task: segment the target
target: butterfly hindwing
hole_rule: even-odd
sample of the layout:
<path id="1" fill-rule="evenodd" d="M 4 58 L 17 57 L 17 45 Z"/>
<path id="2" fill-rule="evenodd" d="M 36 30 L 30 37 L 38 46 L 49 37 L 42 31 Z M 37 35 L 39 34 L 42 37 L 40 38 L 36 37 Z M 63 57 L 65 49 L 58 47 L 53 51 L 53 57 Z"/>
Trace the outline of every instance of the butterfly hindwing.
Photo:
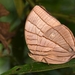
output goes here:
<path id="1" fill-rule="evenodd" d="M 67 27 L 63 25 L 56 19 L 47 13 L 43 8 L 39 6 L 35 6 L 32 10 L 28 17 L 26 21 L 25 32 L 25 36 L 26 42 L 30 51 L 29 56 L 35 60 L 37 61 L 46 63 L 51 64 L 61 64 L 69 61 L 74 54 L 73 52 L 75 52 L 72 49 L 73 46 L 74 48 L 74 37 L 72 33 Z"/>

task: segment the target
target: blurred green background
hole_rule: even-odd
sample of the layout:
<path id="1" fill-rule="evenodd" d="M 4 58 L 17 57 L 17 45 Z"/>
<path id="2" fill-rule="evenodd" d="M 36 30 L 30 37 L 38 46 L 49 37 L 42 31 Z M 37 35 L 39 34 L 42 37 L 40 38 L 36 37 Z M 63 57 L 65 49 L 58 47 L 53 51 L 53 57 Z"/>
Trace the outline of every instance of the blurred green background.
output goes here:
<path id="1" fill-rule="evenodd" d="M 6 9 L 7 10 L 11 13 L 10 14 L 6 16 L 0 17 L 0 22 L 6 22 L 10 23 L 10 30 L 8 31 L 12 32 L 16 32 L 16 33 L 13 38 L 10 39 L 10 43 L 9 46 L 11 50 L 11 54 L 9 55 L 7 55 L 7 51 L 5 49 L 3 52 L 3 46 L 1 42 L 0 45 L 0 74 L 4 72 L 17 65 L 23 65 L 28 63 L 32 63 L 35 62 L 35 61 L 31 59 L 28 55 L 28 51 L 29 51 L 26 45 L 24 36 L 24 32 L 25 22 L 27 17 L 29 13 L 33 7 L 33 6 L 37 5 L 41 5 L 43 6 L 55 17 L 63 24 L 64 24 L 68 27 L 70 28 L 70 29 L 73 33 L 75 36 L 75 0 L 0 0 L 0 2 Z M 22 74 L 25 75 L 75 75 L 75 72 L 73 70 L 75 69 L 71 68 L 64 68 L 62 69 L 58 69 L 50 71 L 34 73 Z"/>

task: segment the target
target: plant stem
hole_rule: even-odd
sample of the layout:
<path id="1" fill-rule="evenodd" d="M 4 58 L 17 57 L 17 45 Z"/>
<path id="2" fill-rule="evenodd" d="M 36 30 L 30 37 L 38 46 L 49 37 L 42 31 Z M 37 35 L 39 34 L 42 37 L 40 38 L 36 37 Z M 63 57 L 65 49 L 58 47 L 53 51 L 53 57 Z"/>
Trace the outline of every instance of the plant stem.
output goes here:
<path id="1" fill-rule="evenodd" d="M 27 0 L 27 1 L 33 8 L 35 5 L 35 3 L 31 0 Z"/>

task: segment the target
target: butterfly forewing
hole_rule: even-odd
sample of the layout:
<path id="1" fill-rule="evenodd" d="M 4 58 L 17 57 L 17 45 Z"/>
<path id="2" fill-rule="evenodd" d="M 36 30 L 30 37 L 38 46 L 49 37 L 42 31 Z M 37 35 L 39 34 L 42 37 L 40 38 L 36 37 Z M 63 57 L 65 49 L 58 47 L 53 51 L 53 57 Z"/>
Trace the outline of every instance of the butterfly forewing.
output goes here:
<path id="1" fill-rule="evenodd" d="M 63 25 L 56 19 L 50 15 L 41 7 L 37 5 L 37 6 L 34 7 L 28 17 L 26 21 L 25 32 L 25 36 L 26 42 L 30 51 L 29 56 L 35 60 L 40 62 L 44 62 L 50 64 L 50 63 L 53 64 L 61 64 L 66 62 L 69 61 L 74 54 L 74 50 L 72 49 L 74 46 L 74 37 L 72 33 L 68 28 Z"/>
<path id="2" fill-rule="evenodd" d="M 42 8 L 40 6 L 36 6 L 36 8 L 33 8 L 33 10 L 40 18 L 41 19 L 47 24 L 51 27 L 53 27 L 61 24 L 60 23 L 60 22 L 50 15 Z"/>

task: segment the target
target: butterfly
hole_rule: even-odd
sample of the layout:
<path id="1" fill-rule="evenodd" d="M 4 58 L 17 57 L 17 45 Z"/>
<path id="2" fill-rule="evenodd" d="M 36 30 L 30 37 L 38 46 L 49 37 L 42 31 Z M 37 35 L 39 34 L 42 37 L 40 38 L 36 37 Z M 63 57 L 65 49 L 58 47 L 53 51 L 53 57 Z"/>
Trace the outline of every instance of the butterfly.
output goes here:
<path id="1" fill-rule="evenodd" d="M 71 32 L 69 28 L 62 24 L 55 18 L 48 13 L 45 9 L 38 5 L 36 5 L 31 11 L 28 17 L 27 18 L 25 25 L 25 39 L 30 52 L 28 54 L 30 57 L 36 61 L 50 64 L 62 64 L 67 62 L 74 58 L 75 58 L 75 41 L 73 33 Z"/>

